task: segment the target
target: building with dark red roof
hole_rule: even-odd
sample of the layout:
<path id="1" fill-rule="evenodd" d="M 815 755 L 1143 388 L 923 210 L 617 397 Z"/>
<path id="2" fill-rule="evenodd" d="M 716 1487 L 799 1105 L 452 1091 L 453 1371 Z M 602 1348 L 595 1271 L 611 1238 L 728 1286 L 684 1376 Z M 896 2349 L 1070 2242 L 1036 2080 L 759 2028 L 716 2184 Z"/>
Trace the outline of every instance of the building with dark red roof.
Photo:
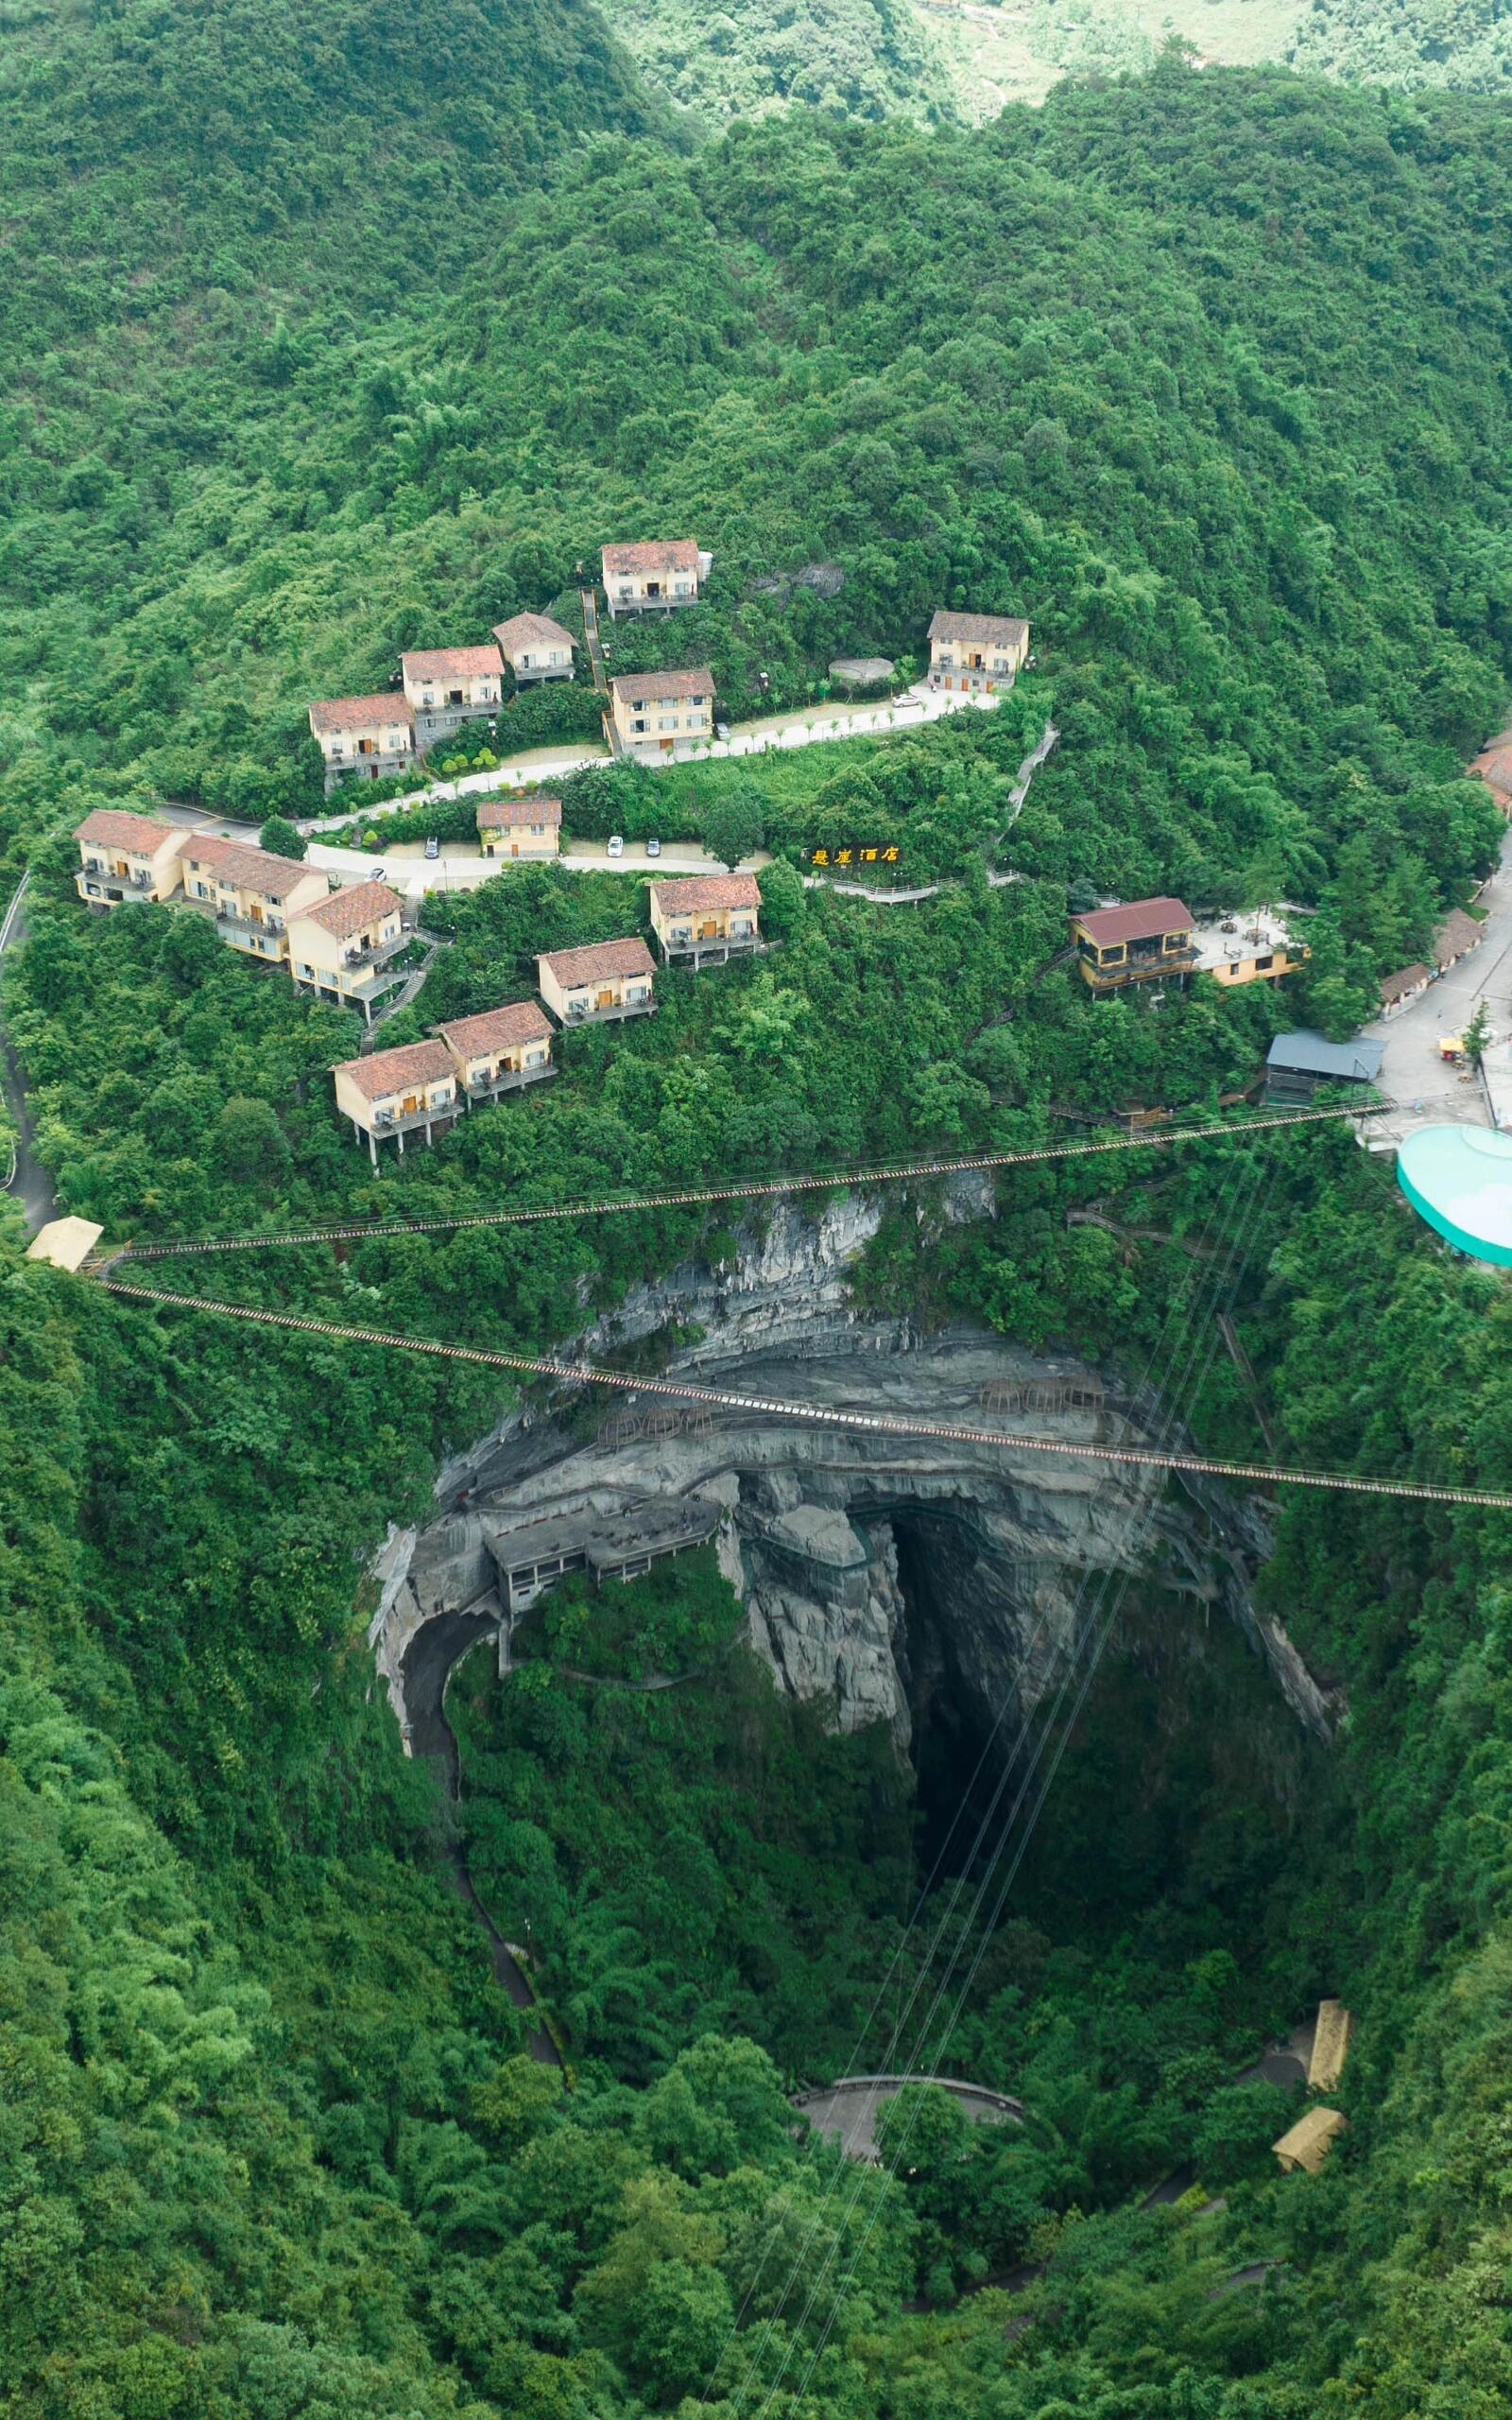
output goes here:
<path id="1" fill-rule="evenodd" d="M 1193 937 L 1194 920 L 1183 901 L 1170 896 L 1160 896 L 1107 908 L 1071 919 L 1071 939 L 1078 953 L 1081 975 L 1090 987 L 1100 994 L 1162 978 L 1184 982 L 1198 962 Z"/>

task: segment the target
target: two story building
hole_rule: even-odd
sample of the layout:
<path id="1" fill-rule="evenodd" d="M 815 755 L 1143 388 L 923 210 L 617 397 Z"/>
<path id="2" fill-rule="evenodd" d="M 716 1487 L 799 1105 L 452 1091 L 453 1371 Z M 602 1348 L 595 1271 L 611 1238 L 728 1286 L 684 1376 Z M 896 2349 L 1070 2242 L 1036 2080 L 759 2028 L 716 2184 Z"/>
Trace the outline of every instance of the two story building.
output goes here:
<path id="1" fill-rule="evenodd" d="M 333 893 L 318 905 L 301 909 L 288 918 L 288 965 L 295 984 L 345 1006 L 359 1008 L 369 1024 L 374 1006 L 405 980 L 403 972 L 392 969 L 390 961 L 405 944 L 400 896 L 379 881 L 367 881 Z"/>
<path id="2" fill-rule="evenodd" d="M 164 900 L 179 889 L 181 875 L 180 854 L 187 836 L 184 831 L 157 819 L 123 809 L 96 809 L 73 833 L 79 849 L 80 866 L 75 878 L 77 893 L 87 904 L 102 911 L 129 900 Z"/>
<path id="3" fill-rule="evenodd" d="M 1185 983 L 1198 962 L 1193 941 L 1194 920 L 1189 909 L 1177 899 L 1162 896 L 1101 909 L 1071 919 L 1071 939 L 1077 950 L 1082 978 L 1099 995 L 1157 979 Z"/>
<path id="4" fill-rule="evenodd" d="M 603 584 L 611 618 L 627 614 L 662 613 L 696 604 L 712 559 L 701 552 L 694 540 L 644 542 L 607 545 L 601 549 Z"/>
<path id="5" fill-rule="evenodd" d="M 392 1136 L 403 1157 L 406 1137 L 431 1143 L 438 1129 L 444 1133 L 458 1113 L 457 1078 L 452 1054 L 440 1040 L 429 1040 L 361 1057 L 333 1069 L 337 1109 L 352 1120 L 355 1133 L 368 1141 L 371 1161 L 377 1166 L 379 1142 Z"/>
<path id="6" fill-rule="evenodd" d="M 483 856 L 527 860 L 554 859 L 560 850 L 561 799 L 540 793 L 524 792 L 513 796 L 492 798 L 479 804 L 476 820 L 480 845 Z"/>
<path id="7" fill-rule="evenodd" d="M 933 688 L 989 694 L 1010 687 L 1029 650 L 1029 624 L 1019 618 L 941 611 L 934 614 L 928 632 L 931 653 L 929 685 Z"/>
<path id="8" fill-rule="evenodd" d="M 759 931 L 760 890 L 754 874 L 739 873 L 650 884 L 649 891 L 650 919 L 665 961 L 688 960 L 695 971 L 706 964 L 725 962 L 730 955 L 762 947 Z"/>
<path id="9" fill-rule="evenodd" d="M 343 780 L 353 774 L 368 780 L 400 775 L 411 769 L 416 762 L 416 728 L 407 700 L 393 694 L 381 694 L 315 702 L 308 707 L 310 729 L 320 749 L 325 768 L 325 793 L 328 798 Z"/>
<path id="10" fill-rule="evenodd" d="M 287 919 L 329 896 L 329 876 L 306 864 L 249 846 L 202 835 L 190 835 L 180 856 L 185 904 L 213 918 L 217 933 L 229 945 L 269 964 L 288 960 Z"/>
<path id="11" fill-rule="evenodd" d="M 711 667 L 704 666 L 680 670 L 616 675 L 610 682 L 610 720 L 615 751 L 644 761 L 674 753 L 679 747 L 708 742 L 713 732 L 713 679 Z"/>
<path id="12" fill-rule="evenodd" d="M 498 715 L 503 691 L 503 657 L 495 645 L 404 653 L 400 660 L 404 697 L 413 715 L 418 746 L 422 754 L 455 734 L 467 721 Z"/>
<path id="13" fill-rule="evenodd" d="M 519 687 L 543 680 L 572 680 L 575 668 L 575 644 L 570 633 L 551 617 L 524 612 L 494 627 L 493 637 Z"/>
<path id="14" fill-rule="evenodd" d="M 654 963 L 644 942 L 639 936 L 538 957 L 538 987 L 540 995 L 562 1025 L 573 1026 L 654 1012 Z"/>
<path id="15" fill-rule="evenodd" d="M 467 1106 L 497 1099 L 504 1093 L 553 1078 L 557 1070 L 551 1055 L 555 1029 L 538 1002 L 510 1003 L 482 1013 L 438 1025 L 435 1031 L 451 1055 L 462 1100 Z"/>

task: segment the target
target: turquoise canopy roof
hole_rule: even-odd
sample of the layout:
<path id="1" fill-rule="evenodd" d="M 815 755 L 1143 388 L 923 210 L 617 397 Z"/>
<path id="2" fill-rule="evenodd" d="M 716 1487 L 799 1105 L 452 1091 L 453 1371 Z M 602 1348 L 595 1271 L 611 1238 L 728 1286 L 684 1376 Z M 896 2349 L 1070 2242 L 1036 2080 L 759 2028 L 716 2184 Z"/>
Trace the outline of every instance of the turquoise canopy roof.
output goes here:
<path id="1" fill-rule="evenodd" d="M 1438 1126 L 1414 1132 L 1398 1148 L 1397 1181 L 1408 1201 L 1434 1230 L 1462 1252 L 1481 1261 L 1512 1267 L 1512 1135 L 1478 1127 Z"/>

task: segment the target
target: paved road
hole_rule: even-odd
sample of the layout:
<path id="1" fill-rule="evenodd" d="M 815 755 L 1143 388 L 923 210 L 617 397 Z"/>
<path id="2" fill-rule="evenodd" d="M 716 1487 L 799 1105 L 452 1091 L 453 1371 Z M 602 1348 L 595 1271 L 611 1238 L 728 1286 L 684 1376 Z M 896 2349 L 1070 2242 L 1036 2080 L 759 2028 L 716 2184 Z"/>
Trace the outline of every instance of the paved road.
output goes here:
<path id="1" fill-rule="evenodd" d="M 1448 1122 L 1488 1125 L 1487 1092 L 1497 1123 L 1512 1127 L 1512 830 L 1509 826 L 1496 874 L 1480 901 L 1487 911 L 1482 944 L 1444 975 L 1398 1015 L 1373 1023 L 1365 1032 L 1385 1046 L 1380 1088 L 1398 1105 L 1396 1111 L 1370 1122 L 1367 1139 L 1374 1150 L 1392 1149 L 1407 1134 L 1426 1125 Z M 1486 1088 L 1473 1080 L 1460 1081 L 1458 1071 L 1439 1059 L 1439 1037 L 1463 1031 L 1484 999 L 1496 1040 L 1485 1057 Z"/>
<path id="2" fill-rule="evenodd" d="M 34 1129 L 20 1065 L 8 1038 L 0 1032 L 0 1075 L 8 1105 L 18 1127 L 13 1167 L 6 1189 L 21 1208 L 28 1233 L 35 1234 L 59 1209 L 50 1177 L 33 1154 Z M 22 942 L 26 937 L 26 898 L 30 874 L 23 876 L 0 925 L 0 957 Z"/>

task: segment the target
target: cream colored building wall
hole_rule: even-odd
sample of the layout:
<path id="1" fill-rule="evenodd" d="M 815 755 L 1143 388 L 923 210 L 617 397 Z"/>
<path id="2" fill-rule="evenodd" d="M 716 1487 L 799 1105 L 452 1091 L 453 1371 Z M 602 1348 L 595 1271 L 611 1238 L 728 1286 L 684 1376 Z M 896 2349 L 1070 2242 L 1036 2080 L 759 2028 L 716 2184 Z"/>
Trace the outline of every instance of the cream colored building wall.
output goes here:
<path id="1" fill-rule="evenodd" d="M 447 1045 L 461 1081 L 465 1084 L 494 1080 L 501 1071 L 516 1073 L 546 1063 L 551 1056 L 549 1037 L 543 1036 L 526 1043 L 510 1046 L 497 1052 L 478 1054 L 464 1059 L 451 1044 Z"/>
<path id="2" fill-rule="evenodd" d="M 337 1109 L 356 1121 L 367 1132 L 376 1131 L 378 1114 L 385 1111 L 401 1112 L 405 1101 L 413 1098 L 420 1107 L 427 1107 L 438 1115 L 455 1107 L 456 1079 L 450 1075 L 409 1085 L 371 1100 L 343 1069 L 334 1071 Z"/>
<path id="3" fill-rule="evenodd" d="M 605 573 L 605 591 L 613 605 L 644 603 L 649 599 L 652 583 L 657 585 L 658 595 L 653 601 L 659 604 L 668 597 L 683 602 L 696 601 L 698 594 L 698 575 L 696 569 L 659 572 Z"/>
<path id="4" fill-rule="evenodd" d="M 444 712 L 455 691 L 460 691 L 465 705 L 498 704 L 502 689 L 499 675 L 490 673 L 423 679 L 405 676 L 404 693 L 412 708 L 419 712 Z"/>
<path id="5" fill-rule="evenodd" d="M 323 981 L 346 989 L 348 980 L 360 983 L 371 977 L 371 965 L 348 967 L 345 957 L 349 949 L 369 945 L 369 934 L 376 929 L 377 939 L 385 942 L 397 936 L 401 928 L 401 915 L 396 908 L 358 934 L 338 938 L 306 914 L 290 918 L 288 934 L 290 961 L 296 979 L 311 979 L 300 972 L 301 965 L 315 968 Z"/>
<path id="6" fill-rule="evenodd" d="M 151 879 L 143 895 L 157 900 L 166 899 L 180 888 L 181 876 L 180 855 L 188 835 L 172 831 L 151 853 L 139 849 L 129 849 L 88 841 L 79 841 L 80 872 L 86 871 L 93 857 L 112 875 L 124 864 L 132 878 L 145 873 Z"/>
<path id="7" fill-rule="evenodd" d="M 548 642 L 534 640 L 506 650 L 506 659 L 517 673 L 521 670 L 558 669 L 572 666 L 574 660 L 572 647 L 562 642 Z"/>
<path id="8" fill-rule="evenodd" d="M 613 722 L 626 749 L 659 751 L 662 744 L 708 737 L 711 728 L 712 700 L 706 695 L 702 705 L 696 705 L 686 699 L 646 700 L 644 716 L 635 716 L 631 700 L 614 696 Z M 633 726 L 642 719 L 647 728 L 638 733 Z"/>
<path id="9" fill-rule="evenodd" d="M 652 926 L 664 945 L 688 946 L 700 938 L 723 940 L 752 937 L 758 933 L 758 911 L 754 908 L 669 911 L 656 899 L 651 909 Z M 707 935 L 705 928 L 713 924 L 716 930 Z"/>
<path id="10" fill-rule="evenodd" d="M 941 674 L 967 671 L 976 678 L 995 679 L 1011 677 L 1021 669 L 1027 654 L 1028 642 L 1026 637 L 1012 647 L 936 638 L 931 641 L 931 670 Z M 979 664 L 972 664 L 973 656 L 983 659 Z"/>
<path id="11" fill-rule="evenodd" d="M 560 835 L 558 826 L 549 824 L 537 831 L 529 826 L 480 830 L 480 841 L 485 856 L 524 860 L 556 858 L 559 852 Z"/>
<path id="12" fill-rule="evenodd" d="M 549 968 L 541 964 L 539 988 L 541 995 L 562 1022 L 568 1022 L 574 1002 L 585 1005 L 591 1010 L 597 1007 L 601 994 L 607 991 L 611 994 L 609 1006 L 623 1006 L 627 998 L 639 1000 L 652 996 L 652 977 L 647 976 L 627 978 L 618 975 L 593 978 L 591 982 L 564 990 Z"/>
<path id="13" fill-rule="evenodd" d="M 339 764 L 343 769 L 365 762 L 370 754 L 387 755 L 410 753 L 414 744 L 408 719 L 401 723 L 375 723 L 336 733 L 324 732 L 317 735 L 326 765 Z"/>

